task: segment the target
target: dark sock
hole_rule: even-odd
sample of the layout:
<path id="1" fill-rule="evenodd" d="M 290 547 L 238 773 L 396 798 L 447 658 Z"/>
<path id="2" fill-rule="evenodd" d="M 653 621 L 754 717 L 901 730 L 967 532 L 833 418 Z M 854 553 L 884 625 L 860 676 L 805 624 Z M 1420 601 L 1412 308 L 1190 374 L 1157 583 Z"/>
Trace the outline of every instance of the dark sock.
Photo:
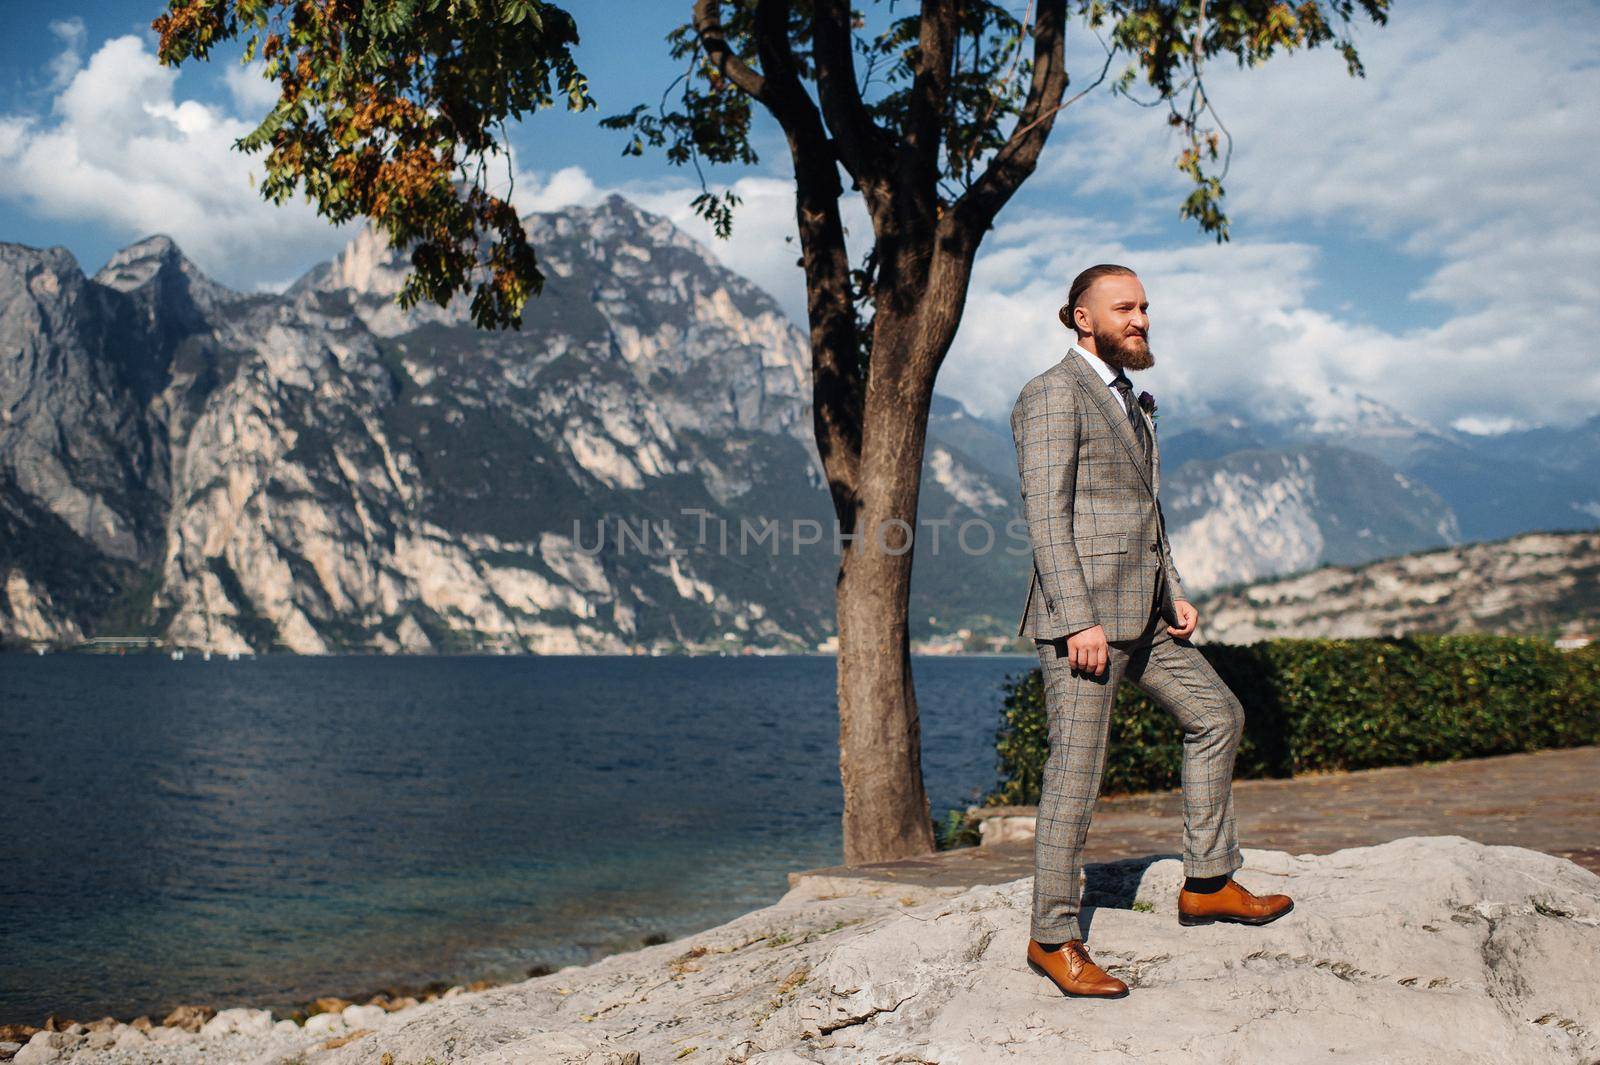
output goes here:
<path id="1" fill-rule="evenodd" d="M 1227 873 L 1219 876 L 1205 877 L 1186 877 L 1183 889 L 1190 892 L 1204 894 L 1214 893 L 1222 888 L 1231 878 Z"/>
<path id="2" fill-rule="evenodd" d="M 1048 953 L 1056 950 L 1062 946 L 1063 942 L 1050 943 L 1040 942 L 1039 945 L 1042 950 Z"/>

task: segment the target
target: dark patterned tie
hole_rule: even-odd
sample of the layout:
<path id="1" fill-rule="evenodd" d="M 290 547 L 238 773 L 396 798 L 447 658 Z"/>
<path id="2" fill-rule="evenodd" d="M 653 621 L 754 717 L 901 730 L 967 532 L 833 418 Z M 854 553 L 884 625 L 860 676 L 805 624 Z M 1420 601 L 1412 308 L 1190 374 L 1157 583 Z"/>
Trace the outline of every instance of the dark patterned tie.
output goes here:
<path id="1" fill-rule="evenodd" d="M 1140 444 L 1145 466 L 1149 467 L 1151 460 L 1151 445 L 1146 424 L 1133 395 L 1131 381 L 1119 370 L 1112 384 L 1122 398 L 1133 430 Z"/>

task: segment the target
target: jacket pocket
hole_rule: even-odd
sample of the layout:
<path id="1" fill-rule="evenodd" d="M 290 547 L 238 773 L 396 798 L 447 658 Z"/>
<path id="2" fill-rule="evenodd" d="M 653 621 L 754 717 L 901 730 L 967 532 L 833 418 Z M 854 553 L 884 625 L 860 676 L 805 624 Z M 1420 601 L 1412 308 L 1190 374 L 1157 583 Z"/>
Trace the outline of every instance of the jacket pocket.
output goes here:
<path id="1" fill-rule="evenodd" d="M 1121 534 L 1103 534 L 1081 538 L 1074 543 L 1079 556 L 1088 556 L 1127 552 L 1128 536 Z"/>

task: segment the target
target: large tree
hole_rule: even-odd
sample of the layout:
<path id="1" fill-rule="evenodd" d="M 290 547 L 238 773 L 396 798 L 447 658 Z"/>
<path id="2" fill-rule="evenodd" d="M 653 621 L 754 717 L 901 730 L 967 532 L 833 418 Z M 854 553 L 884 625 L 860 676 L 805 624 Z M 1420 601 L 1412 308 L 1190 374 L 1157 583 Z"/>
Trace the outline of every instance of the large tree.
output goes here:
<path id="1" fill-rule="evenodd" d="M 843 0 L 697 0 L 666 46 L 687 68 L 657 108 L 640 106 L 605 123 L 634 131 L 626 151 L 662 147 L 674 163 L 753 164 L 756 109 L 776 120 L 790 151 L 812 353 L 814 428 L 843 541 L 835 591 L 839 635 L 838 694 L 845 861 L 853 864 L 927 852 L 935 846 L 920 764 L 920 726 L 910 666 L 908 604 L 927 417 L 935 380 L 959 326 L 975 257 L 996 216 L 1034 170 L 1061 110 L 1110 78 L 1109 90 L 1162 109 L 1185 143 L 1175 163 L 1194 183 L 1179 212 L 1220 241 L 1228 238 L 1222 183 L 1231 147 L 1204 88 L 1203 67 L 1221 55 L 1251 67 L 1278 52 L 1333 44 L 1354 76 L 1363 73 L 1349 30 L 1359 15 L 1384 23 L 1389 0 L 1235 0 L 1034 0 L 1020 13 L 990 0 L 925 0 L 913 14 L 894 2 L 857 13 Z M 533 252 L 509 203 L 487 192 L 485 161 L 501 149 L 505 121 L 563 100 L 576 109 L 593 104 L 570 50 L 577 38 L 572 16 L 540 0 L 173 0 L 156 27 L 163 63 L 204 55 L 218 41 L 243 35 L 281 87 L 281 100 L 240 148 L 268 148 L 265 194 L 280 202 L 299 188 L 335 221 L 365 214 L 411 254 L 415 273 L 400 299 L 444 301 L 474 285 L 473 318 L 484 327 L 519 326 L 525 298 L 540 285 Z M 1102 46 L 1084 87 L 1069 98 L 1065 51 L 1069 19 Z M 873 230 L 860 262 L 850 260 L 840 206 L 846 196 L 860 196 Z M 703 183 L 695 206 L 726 236 L 738 199 Z"/>

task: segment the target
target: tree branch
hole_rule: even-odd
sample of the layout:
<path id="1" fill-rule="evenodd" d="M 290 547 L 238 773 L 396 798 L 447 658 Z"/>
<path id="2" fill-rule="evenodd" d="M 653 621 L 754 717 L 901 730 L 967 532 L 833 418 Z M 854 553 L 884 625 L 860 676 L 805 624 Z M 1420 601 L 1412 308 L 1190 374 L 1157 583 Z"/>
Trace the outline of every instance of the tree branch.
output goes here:
<path id="1" fill-rule="evenodd" d="M 1065 0 L 1041 0 L 1034 33 L 1035 47 L 1030 88 L 1011 135 L 990 161 L 984 172 L 955 205 L 947 220 L 956 218 L 960 232 L 951 234 L 968 239 L 975 250 L 978 239 L 989 228 L 998 212 L 1037 166 L 1038 159 L 1048 138 L 1068 82 L 1064 59 Z"/>
<path id="2" fill-rule="evenodd" d="M 727 44 L 718 0 L 695 0 L 695 28 L 709 55 L 736 85 L 764 105 L 783 128 L 790 149 L 796 184 L 796 218 L 807 282 L 807 307 L 812 357 L 813 428 L 836 513 L 843 527 L 852 528 L 860 499 L 860 459 L 864 396 L 856 365 L 858 329 L 851 293 L 849 260 L 838 202 L 842 192 L 836 154 L 818 109 L 802 84 L 789 42 L 789 0 L 759 0 L 755 14 L 755 38 L 762 73 L 751 70 Z"/>
<path id="3" fill-rule="evenodd" d="M 920 200 L 924 194 L 922 186 L 927 185 L 926 197 L 932 202 L 939 171 L 939 155 L 949 100 L 954 43 L 957 32 L 956 4 L 952 0 L 924 0 L 919 27 L 919 61 L 909 95 L 905 143 L 910 171 Z"/>
<path id="4" fill-rule="evenodd" d="M 848 0 L 816 0 L 813 55 L 819 97 L 827 124 L 834 137 L 840 161 L 872 203 L 881 195 L 890 165 L 889 138 L 872 118 L 861 95 L 856 81 L 851 38 L 851 16 Z"/>
<path id="5" fill-rule="evenodd" d="M 749 96 L 766 104 L 766 79 L 749 67 L 729 45 L 721 21 L 719 0 L 696 0 L 693 11 L 693 22 L 702 48 L 720 73 Z"/>

